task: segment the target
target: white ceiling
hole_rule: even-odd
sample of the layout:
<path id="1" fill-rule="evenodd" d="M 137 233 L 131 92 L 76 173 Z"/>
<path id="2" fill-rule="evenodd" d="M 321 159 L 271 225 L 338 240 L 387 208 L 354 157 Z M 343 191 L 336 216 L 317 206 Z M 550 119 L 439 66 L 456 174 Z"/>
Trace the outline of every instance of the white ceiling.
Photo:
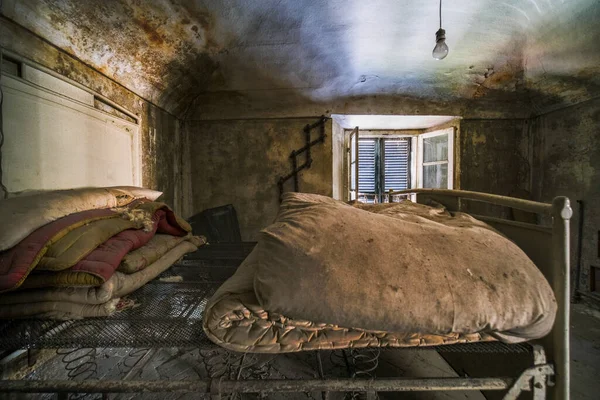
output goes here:
<path id="1" fill-rule="evenodd" d="M 352 129 L 357 126 L 362 130 L 414 130 L 431 128 L 451 121 L 460 117 L 452 116 L 407 116 L 385 115 L 352 115 L 332 114 L 332 118 L 345 129 Z"/>

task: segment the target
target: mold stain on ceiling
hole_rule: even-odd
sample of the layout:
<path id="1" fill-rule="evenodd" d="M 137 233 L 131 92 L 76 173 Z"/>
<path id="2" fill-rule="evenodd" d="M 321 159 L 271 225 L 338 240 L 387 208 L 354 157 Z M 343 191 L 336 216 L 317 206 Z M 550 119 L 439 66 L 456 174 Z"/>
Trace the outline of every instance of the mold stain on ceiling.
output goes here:
<path id="1" fill-rule="evenodd" d="M 276 98 L 285 103 L 287 97 L 322 103 L 362 96 L 404 97 L 443 102 L 455 102 L 480 100 L 506 102 L 526 97 L 539 109 L 564 102 L 574 102 L 600 94 L 600 57 L 598 53 L 600 2 L 593 0 L 480 0 L 457 0 L 444 3 L 443 20 L 451 53 L 444 61 L 436 61 L 430 56 L 438 26 L 438 1 L 394 0 L 302 0 L 286 1 L 242 0 L 215 1 L 203 0 L 114 0 L 110 1 L 42 0 L 4 0 L 3 15 L 37 34 L 143 97 L 181 117 L 196 97 L 226 96 L 260 102 L 262 98 Z"/>

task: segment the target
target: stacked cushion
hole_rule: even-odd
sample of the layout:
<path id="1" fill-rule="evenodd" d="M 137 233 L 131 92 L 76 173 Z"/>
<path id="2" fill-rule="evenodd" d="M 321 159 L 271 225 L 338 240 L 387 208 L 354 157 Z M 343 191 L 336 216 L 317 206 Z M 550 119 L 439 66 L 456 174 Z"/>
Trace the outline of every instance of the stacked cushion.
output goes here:
<path id="1" fill-rule="evenodd" d="M 204 242 L 190 235 L 191 228 L 187 222 L 177 216 L 166 204 L 154 201 L 161 193 L 139 188 L 120 187 L 116 188 L 97 188 L 35 193 L 0 202 L 0 216 L 11 221 L 10 227 L 3 232 L 0 238 L 5 245 L 16 244 L 0 252 L 0 294 L 0 313 L 0 317 L 9 318 L 20 316 L 75 316 L 80 312 L 79 317 L 98 316 L 116 311 L 112 300 L 138 288 L 168 267 L 185 253 L 194 250 Z M 134 261 L 145 255 L 146 262 L 137 262 L 135 269 L 125 269 L 131 276 L 115 272 L 124 258 L 135 250 Z M 167 246 L 148 245 L 157 234 L 170 239 Z M 67 303 L 98 305 L 103 307 L 73 307 Z M 124 290 L 112 290 L 118 286 Z"/>

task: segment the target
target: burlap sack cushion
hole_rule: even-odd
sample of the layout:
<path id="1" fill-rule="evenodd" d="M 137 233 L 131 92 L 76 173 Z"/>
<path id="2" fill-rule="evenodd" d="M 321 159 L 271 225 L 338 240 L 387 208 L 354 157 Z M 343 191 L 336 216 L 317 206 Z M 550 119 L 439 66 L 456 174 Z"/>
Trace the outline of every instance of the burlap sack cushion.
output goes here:
<path id="1" fill-rule="evenodd" d="M 514 243 L 466 215 L 461 215 L 454 219 L 445 216 L 438 221 L 413 215 L 402 218 L 401 212 L 392 217 L 361 210 L 323 196 L 286 193 L 277 220 L 262 232 L 257 248 L 258 262 L 253 288 L 263 309 L 293 318 L 379 331 L 437 334 L 489 332 L 508 342 L 517 342 L 544 336 L 552 329 L 556 311 L 556 303 L 553 292 L 541 272 Z"/>
<path id="2" fill-rule="evenodd" d="M 291 319 L 286 316 L 265 310 L 258 302 L 254 289 L 254 277 L 256 273 L 258 255 L 255 249 L 236 271 L 236 273 L 221 286 L 207 304 L 204 314 L 203 327 L 209 339 L 226 349 L 242 352 L 269 353 L 281 353 L 314 350 L 372 347 L 406 347 L 433 346 L 495 340 L 491 336 L 484 333 L 434 335 L 405 332 L 388 332 L 363 330 L 357 327 L 351 328 L 309 320 Z"/>
<path id="3" fill-rule="evenodd" d="M 140 188 L 122 186 L 124 187 L 98 188 L 88 188 L 42 192 L 15 197 L 0 201 L 0 223 L 3 227 L 0 231 L 0 251 L 10 249 L 34 231 L 44 225 L 70 214 L 88 210 L 110 208 L 123 206 L 138 198 L 147 198 L 152 201 L 160 196 L 162 192 Z"/>

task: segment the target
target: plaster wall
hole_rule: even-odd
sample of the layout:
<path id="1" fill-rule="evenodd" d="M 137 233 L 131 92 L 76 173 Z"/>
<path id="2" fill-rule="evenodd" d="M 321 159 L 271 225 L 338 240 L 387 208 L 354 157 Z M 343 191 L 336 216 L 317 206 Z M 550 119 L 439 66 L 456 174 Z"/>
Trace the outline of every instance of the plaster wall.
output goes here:
<path id="1" fill-rule="evenodd" d="M 476 191 L 523 198 L 531 198 L 530 183 L 530 154 L 527 126 L 527 120 L 521 119 L 462 119 L 455 143 L 455 153 L 458 169 L 455 173 L 455 187 L 464 190 Z M 463 210 L 476 214 L 495 216 L 506 218 L 510 217 L 508 209 L 492 206 L 484 203 L 474 202 L 465 202 Z"/>
<path id="2" fill-rule="evenodd" d="M 527 120 L 518 119 L 488 120 L 475 120 L 463 119 L 460 124 L 460 162 L 461 166 L 460 189 L 469 190 L 505 195 L 517 195 L 529 190 L 529 165 L 527 125 Z"/>
<path id="3" fill-rule="evenodd" d="M 280 177 L 289 173 L 291 169 L 290 153 L 302 147 L 305 143 L 304 127 L 317 121 L 319 117 L 305 118 L 210 121 L 194 121 L 189 123 L 190 141 L 190 170 L 193 193 L 192 214 L 206 209 L 231 203 L 236 208 L 243 240 L 257 240 L 259 231 L 274 220 L 279 206 L 279 194 L 277 184 Z M 315 145 L 312 149 L 313 162 L 311 168 L 300 172 L 299 191 L 333 196 L 333 186 L 332 121 L 326 120 L 326 143 Z M 293 191 L 292 179 L 285 185 L 285 191 Z M 313 140 L 318 134 L 318 128 L 312 131 Z M 299 163 L 304 162 L 304 157 L 300 156 Z"/>
<path id="4" fill-rule="evenodd" d="M 570 198 L 574 214 L 571 220 L 571 257 L 572 281 L 575 286 L 575 271 L 577 264 L 577 254 L 579 234 L 578 227 L 582 217 L 579 212 L 577 200 L 583 201 L 585 210 L 583 220 L 582 255 L 580 285 L 582 291 L 589 291 L 589 276 L 590 266 L 600 266 L 599 250 L 600 212 L 600 99 L 595 99 L 577 105 L 540 116 L 532 120 L 531 134 L 533 142 L 532 186 L 534 198 L 540 201 L 550 202 L 554 196 L 566 196 Z"/>

